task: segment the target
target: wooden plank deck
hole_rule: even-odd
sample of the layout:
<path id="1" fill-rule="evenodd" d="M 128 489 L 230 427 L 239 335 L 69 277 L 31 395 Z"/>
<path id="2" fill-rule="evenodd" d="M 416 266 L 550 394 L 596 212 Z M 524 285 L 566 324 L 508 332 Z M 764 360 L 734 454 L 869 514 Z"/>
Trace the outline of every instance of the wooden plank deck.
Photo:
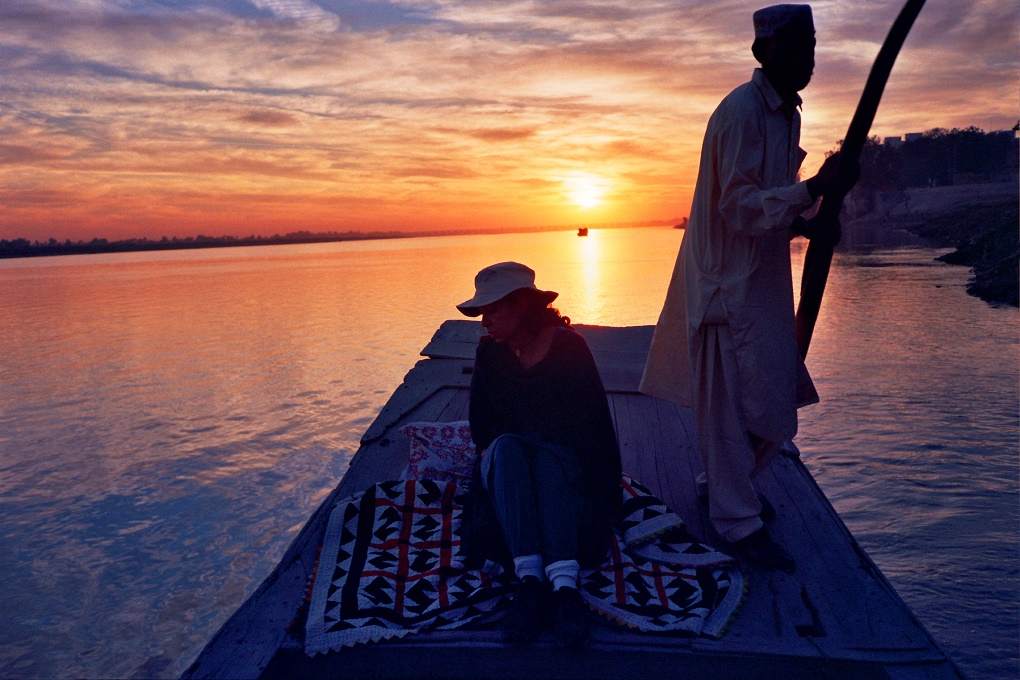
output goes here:
<path id="1" fill-rule="evenodd" d="M 778 516 L 769 529 L 798 561 L 794 575 L 750 569 L 747 596 L 727 632 L 719 639 L 648 635 L 597 624 L 589 645 L 577 653 L 540 643 L 526 652 L 503 644 L 498 630 L 465 630 L 420 634 L 310 658 L 303 653 L 303 620 L 294 625 L 331 509 L 337 501 L 377 482 L 398 477 L 406 463 L 410 443 L 398 430 L 406 422 L 465 420 L 471 367 L 481 327 L 476 321 L 445 321 L 422 353 L 428 358 L 417 363 L 368 429 L 346 475 L 301 531 L 276 570 L 214 636 L 184 677 L 419 677 L 652 678 L 694 673 L 707 678 L 745 677 L 932 678 L 962 677 L 851 535 L 799 459 L 781 456 L 759 479 L 760 488 L 776 508 Z M 702 470 L 690 410 L 636 392 L 653 328 L 576 327 L 591 347 L 605 384 L 620 442 L 624 470 L 646 485 L 687 521 L 693 533 L 709 544 L 721 545 L 694 493 L 694 478 Z"/>

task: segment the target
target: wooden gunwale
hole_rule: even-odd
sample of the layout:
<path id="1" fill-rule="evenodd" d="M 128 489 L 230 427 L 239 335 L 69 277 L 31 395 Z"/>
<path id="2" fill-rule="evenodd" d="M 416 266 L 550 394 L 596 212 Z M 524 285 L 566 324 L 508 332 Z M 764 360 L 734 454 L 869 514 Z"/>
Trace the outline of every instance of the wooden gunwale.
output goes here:
<path id="1" fill-rule="evenodd" d="M 450 421 L 466 419 L 470 369 L 481 327 L 474 321 L 445 321 L 422 352 L 427 357 L 412 368 L 365 434 L 346 474 L 302 528 L 275 570 L 215 634 L 183 677 L 447 677 L 674 677 L 687 671 L 705 677 L 793 677 L 959 678 L 963 677 L 860 547 L 799 458 L 780 457 L 757 481 L 778 512 L 770 530 L 793 554 L 799 567 L 793 575 L 750 569 L 746 598 L 726 633 L 718 639 L 640 634 L 599 623 L 581 656 L 542 642 L 524 653 L 503 643 L 498 630 L 462 630 L 419 634 L 309 658 L 303 653 L 303 624 L 297 617 L 332 507 L 342 499 L 376 482 L 396 478 L 407 462 L 408 442 L 398 428 L 411 421 Z M 701 470 L 691 412 L 685 408 L 638 393 L 637 389 L 653 327 L 577 327 L 590 345 L 603 378 L 620 441 L 624 467 L 686 519 L 693 533 L 709 543 L 721 544 L 693 492 L 693 479 Z"/>

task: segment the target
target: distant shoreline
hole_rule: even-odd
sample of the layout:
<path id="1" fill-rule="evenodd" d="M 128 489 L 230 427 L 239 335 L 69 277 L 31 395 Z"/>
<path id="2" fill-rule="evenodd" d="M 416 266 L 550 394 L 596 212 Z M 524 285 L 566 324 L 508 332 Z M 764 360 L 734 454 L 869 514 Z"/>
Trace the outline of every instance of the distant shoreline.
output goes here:
<path id="1" fill-rule="evenodd" d="M 680 220 L 675 219 L 637 222 L 507 228 L 403 232 L 399 231 L 379 232 L 292 232 L 284 235 L 237 237 L 232 236 L 210 237 L 200 235 L 194 237 L 149 239 L 145 238 L 110 241 L 103 239 L 74 242 L 69 241 L 59 242 L 54 239 L 44 242 L 24 239 L 0 240 L 0 259 L 6 259 L 71 255 L 199 249 L 320 243 L 429 237 L 434 236 L 485 235 L 560 231 L 575 231 L 582 227 L 593 229 L 606 229 L 672 226 Z"/>

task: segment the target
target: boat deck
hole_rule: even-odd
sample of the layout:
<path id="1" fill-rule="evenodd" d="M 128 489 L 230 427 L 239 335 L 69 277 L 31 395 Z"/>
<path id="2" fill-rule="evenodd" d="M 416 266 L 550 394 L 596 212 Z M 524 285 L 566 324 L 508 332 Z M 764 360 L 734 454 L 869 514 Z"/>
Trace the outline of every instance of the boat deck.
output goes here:
<path id="1" fill-rule="evenodd" d="M 473 354 L 482 327 L 475 321 L 446 321 L 422 352 L 426 358 L 413 367 L 366 433 L 345 477 L 303 528 L 278 567 L 211 640 L 184 677 L 327 677 L 652 678 L 694 673 L 706 678 L 957 678 L 962 677 L 849 532 L 799 458 L 782 456 L 757 480 L 778 513 L 769 530 L 798 562 L 794 574 L 749 569 L 748 594 L 726 633 L 718 639 L 644 634 L 597 623 L 589 645 L 577 652 L 542 643 L 523 649 L 504 645 L 498 629 L 464 630 L 419 634 L 309 658 L 303 652 L 303 620 L 295 620 L 322 541 L 330 509 L 339 500 L 374 483 L 398 477 L 407 462 L 409 443 L 399 429 L 407 422 L 466 420 Z M 692 532 L 708 544 L 721 545 L 694 493 L 694 479 L 702 469 L 690 410 L 636 392 L 653 330 L 648 326 L 626 328 L 577 326 L 591 348 L 603 378 L 621 446 L 624 470 L 643 483 L 686 520 Z"/>

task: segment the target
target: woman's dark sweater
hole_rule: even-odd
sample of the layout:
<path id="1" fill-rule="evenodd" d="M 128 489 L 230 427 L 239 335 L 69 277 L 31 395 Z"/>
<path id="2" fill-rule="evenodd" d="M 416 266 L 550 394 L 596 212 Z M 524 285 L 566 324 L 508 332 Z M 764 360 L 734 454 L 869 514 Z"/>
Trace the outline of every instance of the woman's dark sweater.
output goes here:
<path id="1" fill-rule="evenodd" d="M 602 562 L 605 556 L 612 524 L 616 520 L 621 501 L 620 492 L 621 463 L 618 444 L 603 385 L 589 348 L 581 336 L 568 328 L 558 328 L 546 357 L 526 370 L 507 346 L 485 335 L 478 344 L 471 386 L 469 417 L 473 440 L 480 454 L 501 434 L 518 434 L 530 440 L 569 447 L 576 455 L 582 470 L 577 484 L 586 501 L 579 537 L 581 566 L 593 567 Z M 489 497 L 482 484 L 478 456 L 462 522 L 462 541 L 470 563 L 476 564 L 485 559 L 506 563 L 510 558 Z"/>

